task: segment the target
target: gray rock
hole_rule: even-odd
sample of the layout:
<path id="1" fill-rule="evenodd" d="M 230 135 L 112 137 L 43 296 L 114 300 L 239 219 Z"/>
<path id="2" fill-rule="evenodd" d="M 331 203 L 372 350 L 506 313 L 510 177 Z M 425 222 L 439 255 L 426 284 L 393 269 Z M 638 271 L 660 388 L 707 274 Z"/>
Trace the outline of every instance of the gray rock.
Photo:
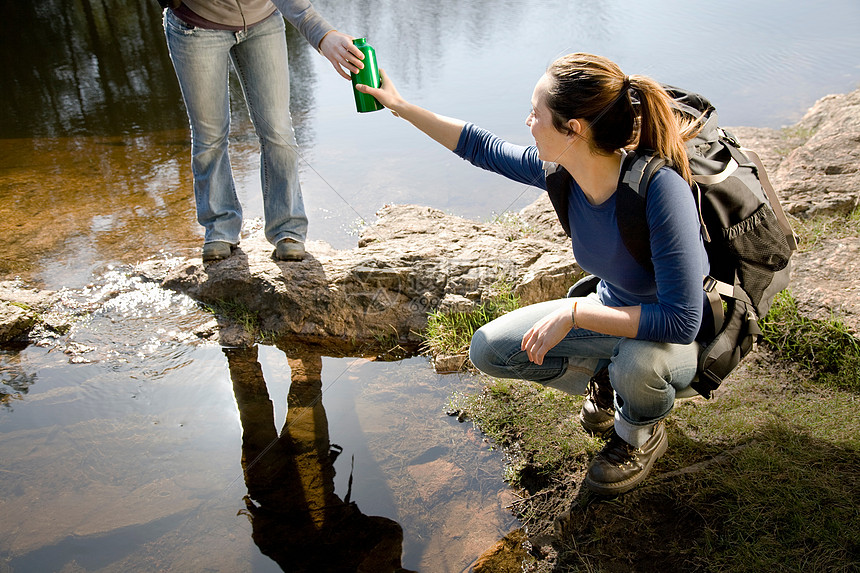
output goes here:
<path id="1" fill-rule="evenodd" d="M 795 127 L 795 131 L 810 136 L 804 143 L 789 153 L 773 175 L 773 183 L 785 203 L 787 211 L 798 216 L 807 217 L 822 213 L 845 214 L 860 205 L 860 89 L 849 94 L 828 96 L 816 103 Z"/>
<path id="2" fill-rule="evenodd" d="M 427 313 L 440 307 L 465 309 L 492 296 L 499 281 L 507 281 L 525 304 L 562 296 L 581 272 L 570 254 L 568 243 L 530 236 L 512 239 L 510 229 L 470 221 L 423 206 L 388 206 L 379 211 L 377 222 L 363 231 L 356 249 L 336 250 L 322 241 L 307 243 L 308 256 L 302 262 L 279 262 L 271 259 L 271 248 L 259 234 L 244 240 L 231 258 L 205 265 L 198 259 L 180 259 L 167 266 L 162 260 L 138 265 L 138 272 L 172 289 L 205 303 L 229 302 L 255 314 L 263 331 L 314 338 L 334 338 L 365 340 L 392 336 L 402 341 L 418 341 L 418 334 L 426 325 Z"/>
<path id="3" fill-rule="evenodd" d="M 255 316 L 260 329 L 266 333 L 331 339 L 368 340 L 393 336 L 400 341 L 417 341 L 429 310 L 466 311 L 492 296 L 502 280 L 512 286 L 524 305 L 562 296 L 581 273 L 546 195 L 500 224 L 477 223 L 422 206 L 384 206 L 377 221 L 362 232 L 357 248 L 339 251 L 320 241 L 307 244 L 308 256 L 303 262 L 276 262 L 271 257 L 272 247 L 257 233 L 243 240 L 240 249 L 229 259 L 204 266 L 199 258 L 146 261 L 137 266 L 138 274 L 210 305 L 227 302 Z M 827 96 L 814 105 L 797 125 L 781 130 L 749 128 L 729 128 L 743 144 L 759 152 L 788 211 L 799 216 L 850 211 L 857 206 L 860 195 L 860 89 L 848 95 Z M 857 331 L 860 307 L 854 282 L 858 272 L 856 239 L 826 241 L 814 252 L 798 252 L 791 287 L 802 308 L 818 318 L 835 312 Z M 55 294 L 0 281 L 0 343 L 26 335 L 42 317 L 49 316 Z M 226 320 L 201 327 L 200 332 L 217 329 L 223 345 L 248 345 L 254 336 Z"/>
<path id="4" fill-rule="evenodd" d="M 6 301 L 0 301 L 0 343 L 8 343 L 25 334 L 33 327 L 37 320 L 35 312 L 21 307 Z"/>
<path id="5" fill-rule="evenodd" d="M 25 287 L 16 281 L 0 281 L 0 344 L 24 338 L 39 321 L 41 314 L 49 310 L 55 299 L 55 292 Z"/>

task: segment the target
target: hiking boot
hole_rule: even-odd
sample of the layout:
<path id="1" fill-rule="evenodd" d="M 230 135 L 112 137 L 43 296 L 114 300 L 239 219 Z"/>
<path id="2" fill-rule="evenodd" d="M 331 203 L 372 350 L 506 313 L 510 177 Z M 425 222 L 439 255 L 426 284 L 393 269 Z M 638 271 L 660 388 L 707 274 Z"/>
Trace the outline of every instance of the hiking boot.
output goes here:
<path id="1" fill-rule="evenodd" d="M 281 261 L 298 261 L 303 259 L 305 255 L 305 249 L 303 243 L 297 241 L 293 239 L 287 238 L 278 242 L 275 251 L 272 253 L 274 258 Z"/>
<path id="2" fill-rule="evenodd" d="M 665 425 L 662 421 L 655 424 L 652 435 L 640 448 L 636 448 L 622 440 L 613 429 L 609 441 L 591 462 L 584 480 L 589 489 L 598 494 L 611 496 L 624 493 L 635 487 L 647 477 L 653 464 L 667 450 L 668 442 Z"/>
<path id="3" fill-rule="evenodd" d="M 203 262 L 210 262 L 225 259 L 231 256 L 232 253 L 236 246 L 226 241 L 211 241 L 213 242 L 208 242 L 203 245 L 202 258 Z"/>
<path id="4" fill-rule="evenodd" d="M 608 373 L 608 369 L 604 367 L 593 376 L 588 383 L 586 396 L 579 415 L 580 422 L 585 431 L 591 434 L 599 436 L 603 435 L 614 426 L 614 391 L 611 385 Z"/>

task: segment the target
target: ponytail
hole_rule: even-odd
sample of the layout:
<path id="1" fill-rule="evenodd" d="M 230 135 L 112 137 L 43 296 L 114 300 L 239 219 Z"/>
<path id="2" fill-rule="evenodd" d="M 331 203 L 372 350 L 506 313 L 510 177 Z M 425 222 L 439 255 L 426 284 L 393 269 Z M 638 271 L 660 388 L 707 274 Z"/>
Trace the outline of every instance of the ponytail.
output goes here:
<path id="1" fill-rule="evenodd" d="M 669 161 L 670 165 L 690 184 L 692 184 L 692 176 L 689 168 L 685 142 L 693 137 L 701 126 L 695 123 L 681 123 L 678 116 L 673 111 L 670 97 L 661 85 L 652 79 L 645 76 L 632 76 L 629 81 L 631 89 L 639 94 L 639 135 L 636 149 L 648 150 Z"/>

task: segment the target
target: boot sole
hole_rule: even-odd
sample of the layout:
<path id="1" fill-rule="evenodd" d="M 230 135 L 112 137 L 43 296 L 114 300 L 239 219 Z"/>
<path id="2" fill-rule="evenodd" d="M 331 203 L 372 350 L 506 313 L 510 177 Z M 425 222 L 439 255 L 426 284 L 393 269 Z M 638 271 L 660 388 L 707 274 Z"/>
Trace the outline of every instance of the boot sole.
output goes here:
<path id="1" fill-rule="evenodd" d="M 583 416 L 580 410 L 579 419 L 581 427 L 589 434 L 600 437 L 607 433 L 610 429 L 614 427 L 614 417 L 599 423 L 588 422 Z"/>
<path id="2" fill-rule="evenodd" d="M 608 496 L 616 496 L 628 492 L 634 488 L 647 478 L 655 461 L 665 453 L 668 447 L 668 436 L 664 435 L 664 439 L 659 443 L 656 450 L 643 470 L 637 475 L 620 482 L 609 483 L 597 482 L 591 479 L 587 472 L 584 480 L 587 487 L 593 492 L 599 495 Z"/>

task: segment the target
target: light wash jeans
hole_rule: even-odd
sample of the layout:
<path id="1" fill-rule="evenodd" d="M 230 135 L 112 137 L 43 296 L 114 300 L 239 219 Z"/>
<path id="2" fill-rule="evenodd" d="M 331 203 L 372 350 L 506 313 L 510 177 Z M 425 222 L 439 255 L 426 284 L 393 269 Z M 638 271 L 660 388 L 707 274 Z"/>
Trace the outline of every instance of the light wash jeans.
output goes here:
<path id="1" fill-rule="evenodd" d="M 584 394 L 590 377 L 608 362 L 610 379 L 615 393 L 615 429 L 620 438 L 638 448 L 649 438 L 653 424 L 669 415 L 674 405 L 675 393 L 689 386 L 696 373 L 699 346 L 696 342 L 686 345 L 654 342 L 607 335 L 584 329 L 572 329 L 562 341 L 548 352 L 540 366 L 530 361 L 525 351 L 520 350 L 524 333 L 538 321 L 560 307 L 570 308 L 576 299 L 567 298 L 530 305 L 502 316 L 480 328 L 471 339 L 470 359 L 477 368 L 491 376 L 502 378 L 517 378 L 535 382 L 573 394 Z M 579 298 L 580 304 L 600 304 L 594 297 Z"/>
<path id="2" fill-rule="evenodd" d="M 290 112 L 290 88 L 284 19 L 278 12 L 244 31 L 236 32 L 190 27 L 170 10 L 165 10 L 164 25 L 167 43 L 189 117 L 192 140 L 192 168 L 198 221 L 205 229 L 205 242 L 220 241 L 238 244 L 242 223 L 242 208 L 236 193 L 228 150 L 230 123 L 228 73 L 231 62 L 238 75 L 261 148 L 261 173 L 266 237 L 273 245 L 285 237 L 304 242 L 307 230 L 307 221 L 298 176 L 298 153 Z"/>

